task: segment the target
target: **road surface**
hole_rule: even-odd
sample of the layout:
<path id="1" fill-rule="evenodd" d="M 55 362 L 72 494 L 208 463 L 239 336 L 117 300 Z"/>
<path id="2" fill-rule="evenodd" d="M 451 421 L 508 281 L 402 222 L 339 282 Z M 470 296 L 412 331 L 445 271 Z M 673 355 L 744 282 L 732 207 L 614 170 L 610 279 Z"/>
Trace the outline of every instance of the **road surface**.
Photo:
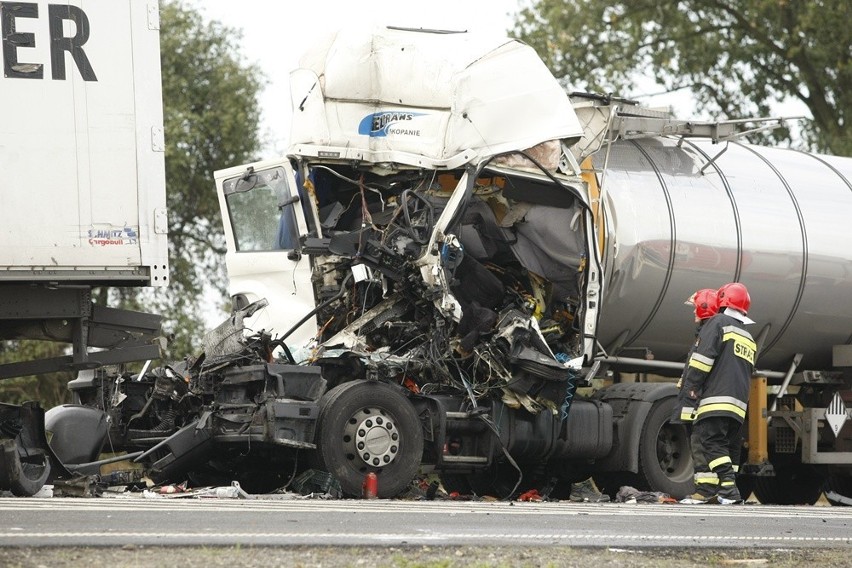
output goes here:
<path id="1" fill-rule="evenodd" d="M 754 547 L 813 548 L 852 548 L 852 508 L 754 505 L 606 504 L 373 500 L 255 499 L 146 499 L 136 496 L 124 498 L 48 499 L 0 498 L 0 546 L 274 546 L 295 545 L 324 546 L 534 546 L 728 548 Z"/>

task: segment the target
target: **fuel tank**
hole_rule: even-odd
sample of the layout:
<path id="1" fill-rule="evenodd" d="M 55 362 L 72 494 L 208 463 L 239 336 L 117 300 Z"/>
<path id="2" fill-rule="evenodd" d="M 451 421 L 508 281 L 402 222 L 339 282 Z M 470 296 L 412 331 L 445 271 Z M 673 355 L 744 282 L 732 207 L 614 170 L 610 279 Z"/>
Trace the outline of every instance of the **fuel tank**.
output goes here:
<path id="1" fill-rule="evenodd" d="M 796 352 L 805 355 L 799 368 L 818 369 L 831 367 L 831 346 L 852 342 L 852 159 L 741 144 L 655 137 L 619 141 L 612 145 L 605 173 L 606 146 L 593 157 L 602 187 L 604 240 L 602 244 L 604 283 L 598 339 L 609 355 L 683 361 L 696 332 L 692 309 L 683 302 L 697 289 L 718 287 L 733 280 L 743 282 L 749 290 L 752 302 L 749 317 L 756 321 L 748 328 L 759 344 L 757 369 L 786 370 Z"/>

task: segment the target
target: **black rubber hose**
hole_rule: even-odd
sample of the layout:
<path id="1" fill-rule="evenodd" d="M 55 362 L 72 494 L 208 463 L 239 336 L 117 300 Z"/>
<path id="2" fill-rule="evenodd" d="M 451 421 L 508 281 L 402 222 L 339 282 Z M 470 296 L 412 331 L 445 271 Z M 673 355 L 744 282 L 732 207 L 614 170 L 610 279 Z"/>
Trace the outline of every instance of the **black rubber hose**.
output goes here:
<path id="1" fill-rule="evenodd" d="M 335 301 L 341 298 L 345 293 L 347 285 L 352 278 L 352 274 L 350 271 L 342 282 L 340 290 L 336 295 L 329 298 L 317 306 L 309 312 L 276 341 L 282 342 L 294 332 L 309 319 L 315 315 L 319 311 L 323 309 Z"/>

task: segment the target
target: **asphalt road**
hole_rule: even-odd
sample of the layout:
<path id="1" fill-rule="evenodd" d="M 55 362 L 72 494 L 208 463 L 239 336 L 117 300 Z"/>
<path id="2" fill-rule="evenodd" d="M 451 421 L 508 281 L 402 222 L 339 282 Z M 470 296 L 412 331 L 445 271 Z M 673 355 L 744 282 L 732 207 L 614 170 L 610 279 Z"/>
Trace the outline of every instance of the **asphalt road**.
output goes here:
<path id="1" fill-rule="evenodd" d="M 808 548 L 852 548 L 852 508 L 754 505 L 608 504 L 372 500 L 321 500 L 298 498 L 267 499 L 171 498 L 145 499 L 133 495 L 125 498 L 48 499 L 0 498 L 0 547 L 60 546 L 281 546 L 285 545 L 340 546 L 535 546 L 725 548 L 759 547 Z"/>

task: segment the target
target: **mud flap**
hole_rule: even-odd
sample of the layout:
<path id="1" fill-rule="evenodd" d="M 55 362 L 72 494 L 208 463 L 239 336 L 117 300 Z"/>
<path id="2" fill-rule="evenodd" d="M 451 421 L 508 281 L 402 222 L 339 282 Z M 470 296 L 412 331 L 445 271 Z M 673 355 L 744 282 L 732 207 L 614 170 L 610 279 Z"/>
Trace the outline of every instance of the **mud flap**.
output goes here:
<path id="1" fill-rule="evenodd" d="M 44 430 L 44 411 L 36 402 L 28 402 L 20 406 L 0 403 L 0 435 L 9 436 L 0 440 L 0 490 L 9 490 L 16 496 L 28 497 L 36 494 L 46 482 L 51 470 L 51 458 Z"/>

